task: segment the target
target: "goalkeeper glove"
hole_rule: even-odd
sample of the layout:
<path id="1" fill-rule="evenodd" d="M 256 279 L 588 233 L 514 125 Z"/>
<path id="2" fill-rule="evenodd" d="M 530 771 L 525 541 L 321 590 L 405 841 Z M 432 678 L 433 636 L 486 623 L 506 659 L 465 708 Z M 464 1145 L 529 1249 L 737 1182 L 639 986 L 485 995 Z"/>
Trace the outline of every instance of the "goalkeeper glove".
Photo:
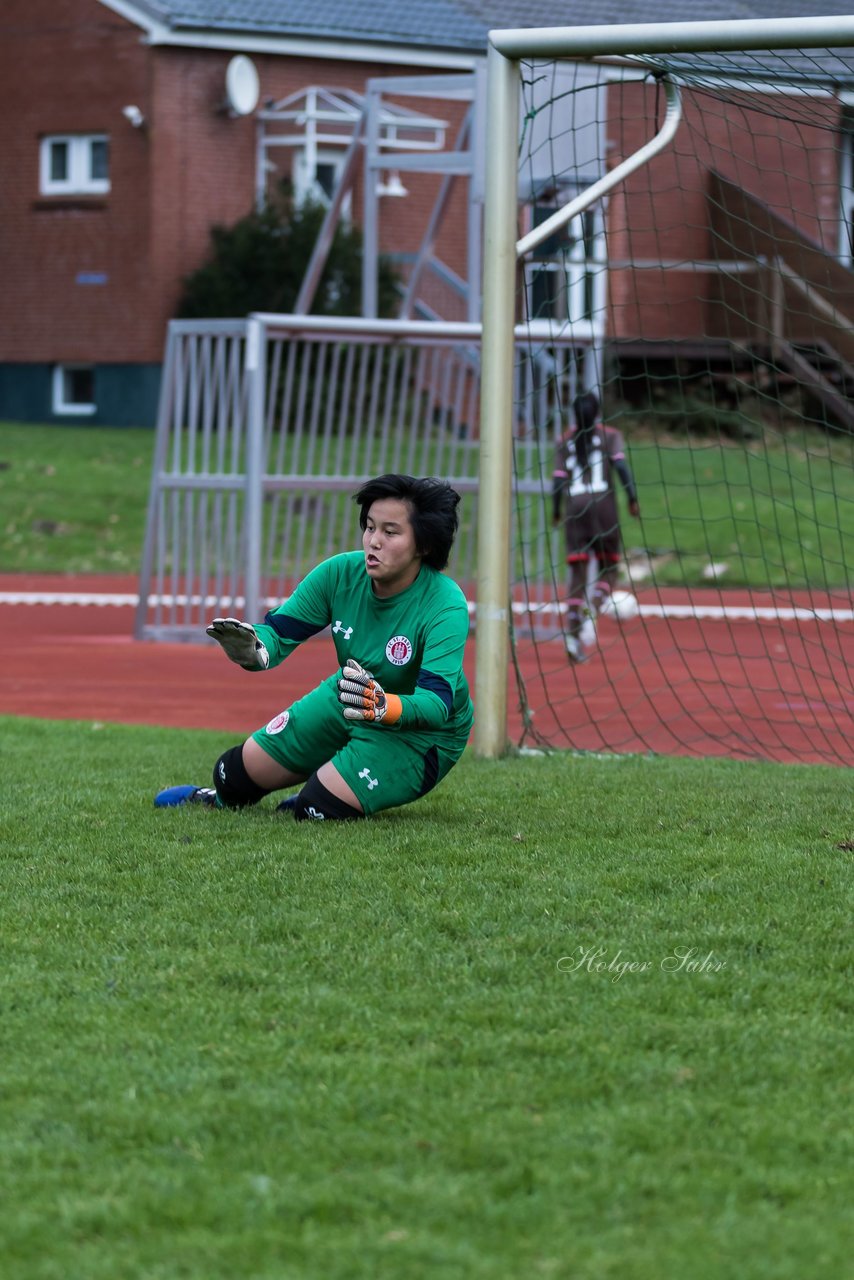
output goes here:
<path id="1" fill-rule="evenodd" d="M 402 704 L 399 696 L 386 693 L 369 671 L 363 668 L 352 659 L 348 659 L 338 683 L 338 699 L 342 705 L 344 718 L 380 723 L 395 724 L 402 716 Z"/>
<path id="2" fill-rule="evenodd" d="M 229 659 L 247 670 L 262 670 L 269 668 L 269 654 L 263 643 L 258 639 L 256 631 L 252 625 L 233 618 L 215 618 L 205 632 L 220 644 Z"/>

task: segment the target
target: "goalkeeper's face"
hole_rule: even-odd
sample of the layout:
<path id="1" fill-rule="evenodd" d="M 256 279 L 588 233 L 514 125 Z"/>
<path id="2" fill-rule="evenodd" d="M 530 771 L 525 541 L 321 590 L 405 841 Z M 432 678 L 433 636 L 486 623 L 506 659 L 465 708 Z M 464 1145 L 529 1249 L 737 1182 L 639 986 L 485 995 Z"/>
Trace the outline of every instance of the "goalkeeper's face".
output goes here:
<path id="1" fill-rule="evenodd" d="M 373 582 L 375 593 L 381 597 L 391 596 L 405 590 L 416 578 L 421 566 L 421 555 L 417 552 L 408 504 L 402 500 L 389 498 L 376 500 L 368 510 L 363 539 L 366 572 Z"/>

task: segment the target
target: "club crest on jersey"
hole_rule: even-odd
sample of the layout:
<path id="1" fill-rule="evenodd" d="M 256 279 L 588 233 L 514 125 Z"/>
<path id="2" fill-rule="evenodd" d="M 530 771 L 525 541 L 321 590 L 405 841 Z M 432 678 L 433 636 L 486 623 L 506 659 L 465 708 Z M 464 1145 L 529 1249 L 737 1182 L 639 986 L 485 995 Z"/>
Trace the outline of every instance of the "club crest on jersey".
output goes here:
<path id="1" fill-rule="evenodd" d="M 278 734 L 287 726 L 289 719 L 289 712 L 286 711 L 274 717 L 266 726 L 266 733 L 270 735 Z"/>
<path id="2" fill-rule="evenodd" d="M 405 635 L 398 635 L 389 640 L 385 650 L 387 660 L 395 666 L 402 666 L 409 662 L 413 653 L 413 647 L 411 642 Z"/>

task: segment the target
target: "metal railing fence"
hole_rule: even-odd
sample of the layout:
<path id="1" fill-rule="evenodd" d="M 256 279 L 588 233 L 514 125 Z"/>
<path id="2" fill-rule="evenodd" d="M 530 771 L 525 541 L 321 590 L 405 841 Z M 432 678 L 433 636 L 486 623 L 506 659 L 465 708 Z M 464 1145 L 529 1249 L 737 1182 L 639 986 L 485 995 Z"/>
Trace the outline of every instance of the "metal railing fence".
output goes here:
<path id="1" fill-rule="evenodd" d="M 389 471 L 443 476 L 463 495 L 459 533 L 449 571 L 475 600 L 479 482 L 480 327 L 476 325 L 259 315 L 240 321 L 175 321 L 168 329 L 135 633 L 139 639 L 202 641 L 206 623 L 219 612 L 260 619 L 270 605 L 285 598 L 308 569 L 334 553 L 359 546 L 358 510 L 350 497 L 367 477 Z M 523 615 L 555 631 L 557 590 L 551 556 L 549 494 L 555 424 L 554 385 L 572 379 L 577 343 L 566 330 L 542 321 L 517 331 L 514 504 L 504 515 L 525 576 Z"/>

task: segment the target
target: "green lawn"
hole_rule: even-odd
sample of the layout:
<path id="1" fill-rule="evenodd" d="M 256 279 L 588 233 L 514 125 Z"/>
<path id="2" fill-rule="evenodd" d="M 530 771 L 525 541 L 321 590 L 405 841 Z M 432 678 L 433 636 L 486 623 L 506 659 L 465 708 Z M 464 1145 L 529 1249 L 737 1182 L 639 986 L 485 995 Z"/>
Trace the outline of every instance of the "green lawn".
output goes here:
<path id="1" fill-rule="evenodd" d="M 764 440 L 745 442 L 698 440 L 689 445 L 672 439 L 644 438 L 629 445 L 642 505 L 642 543 L 656 553 L 672 554 L 672 559 L 658 567 L 656 577 L 660 585 L 681 585 L 702 580 L 702 568 L 714 561 L 727 562 L 726 584 L 778 587 L 846 588 L 854 578 L 854 437 L 804 431 L 796 436 L 768 434 Z M 622 527 L 630 545 L 637 540 L 637 525 L 625 520 Z"/>
<path id="2" fill-rule="evenodd" d="M 153 456 L 154 432 L 148 429 L 48 426 L 0 423 L 0 572 L 139 573 Z"/>
<path id="3" fill-rule="evenodd" d="M 655 581 L 660 585 L 708 585 L 702 573 L 711 561 L 727 563 L 725 585 L 770 588 L 848 589 L 854 575 L 854 437 L 818 432 L 767 434 L 763 441 L 689 440 L 652 434 L 648 427 L 627 438 L 643 510 L 640 524 L 624 515 L 623 530 L 627 547 L 645 547 L 656 559 Z M 140 568 L 155 433 L 137 429 L 30 426 L 0 422 L 0 571 L 137 573 Z M 466 442 L 437 441 L 428 455 L 434 469 L 476 474 L 476 463 Z M 307 528 L 318 520 L 353 530 L 347 496 L 325 495 L 321 508 L 300 508 L 295 518 Z M 265 525 L 275 547 L 284 539 L 281 498 L 265 504 Z M 530 475 L 551 474 L 551 449 L 526 457 Z M 412 460 L 404 453 L 398 459 L 364 458 L 365 474 L 393 465 L 408 466 Z M 547 537 L 549 499 L 543 495 L 542 537 Z M 530 576 L 534 560 L 525 565 L 519 552 L 516 573 Z M 552 537 L 550 555 L 562 561 L 558 538 Z M 343 464 L 355 465 L 347 445 L 342 454 Z M 529 546 L 525 555 L 543 554 L 542 548 Z M 282 459 L 294 461 L 286 448 Z"/>
<path id="4" fill-rule="evenodd" d="M 204 781 L 227 740 L 210 733 L 6 719 L 0 815 L 2 987 L 0 1257 L 14 1280 L 173 1280 L 506 1280 L 542 1276 L 565 1279 L 838 1280 L 850 1264 L 852 876 L 853 832 L 849 774 L 828 768 L 638 758 L 548 757 L 463 762 L 431 797 L 363 825 L 301 824 L 273 814 L 271 801 L 245 813 L 153 810 L 154 791 L 176 781 Z"/>

